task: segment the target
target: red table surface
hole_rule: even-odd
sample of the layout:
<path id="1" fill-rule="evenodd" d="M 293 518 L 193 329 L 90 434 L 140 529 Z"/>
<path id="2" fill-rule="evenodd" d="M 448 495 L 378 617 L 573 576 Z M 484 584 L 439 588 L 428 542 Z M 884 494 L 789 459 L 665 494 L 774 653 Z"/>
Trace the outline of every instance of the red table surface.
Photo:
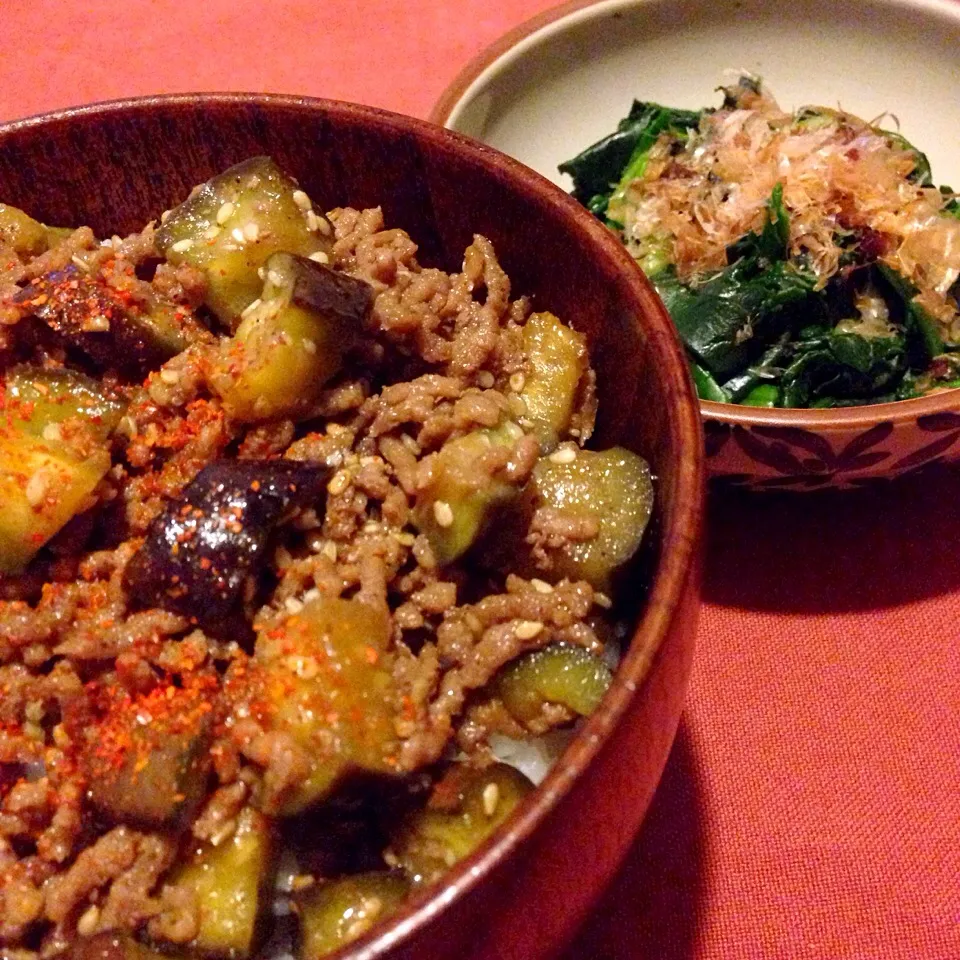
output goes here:
<path id="1" fill-rule="evenodd" d="M 652 810 L 625 866 L 565 960 L 663 958 L 670 960 L 821 958 L 958 960 L 960 944 L 960 472 L 942 467 L 924 477 L 856 494 L 782 496 L 713 495 L 697 657 L 686 713 Z M 350 3 L 129 0 L 123 4 L 92 0 L 1 0 L 0 19 L 5 43 L 0 65 L 0 117 L 10 119 L 71 104 L 155 92 L 234 90 L 286 92 L 356 100 L 423 117 L 463 64 L 498 35 L 551 5 L 549 0 L 419 0 L 354 0 Z"/>

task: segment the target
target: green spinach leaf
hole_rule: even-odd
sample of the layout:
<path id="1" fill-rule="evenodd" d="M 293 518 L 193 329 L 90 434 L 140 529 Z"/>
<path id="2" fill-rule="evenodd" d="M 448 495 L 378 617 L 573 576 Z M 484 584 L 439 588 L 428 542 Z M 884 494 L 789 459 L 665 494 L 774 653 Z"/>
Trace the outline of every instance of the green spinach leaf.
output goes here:
<path id="1" fill-rule="evenodd" d="M 558 165 L 560 172 L 571 175 L 574 182 L 573 196 L 599 216 L 604 215 L 610 195 L 638 165 L 662 132 L 669 130 L 680 136 L 699 124 L 701 112 L 668 108 L 655 103 L 634 101 L 627 117 L 620 121 L 616 131 L 587 148 L 575 157 Z M 640 175 L 634 172 L 629 178 Z"/>
<path id="2" fill-rule="evenodd" d="M 903 314 L 903 323 L 911 356 L 911 366 L 919 368 L 926 367 L 932 358 L 944 352 L 945 346 L 936 320 L 915 299 L 920 290 L 888 264 L 878 261 L 876 265 L 881 276 L 901 307 Z"/>
<path id="3" fill-rule="evenodd" d="M 796 358 L 784 372 L 781 381 L 784 407 L 799 407 L 846 405 L 851 401 L 879 402 L 880 397 L 897 389 L 907 369 L 906 342 L 899 336 L 865 338 L 856 334 L 831 332 L 824 336 L 796 342 Z"/>

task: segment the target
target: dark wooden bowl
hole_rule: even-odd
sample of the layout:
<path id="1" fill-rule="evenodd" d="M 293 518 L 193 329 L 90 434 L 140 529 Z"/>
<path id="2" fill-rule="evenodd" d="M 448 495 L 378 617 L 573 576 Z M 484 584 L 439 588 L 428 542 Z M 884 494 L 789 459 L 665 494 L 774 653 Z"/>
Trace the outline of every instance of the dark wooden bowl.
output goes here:
<path id="1" fill-rule="evenodd" d="M 555 953 L 571 934 L 618 865 L 647 809 L 676 730 L 690 666 L 697 614 L 704 467 L 700 420 L 683 353 L 659 301 L 611 233 L 548 181 L 488 147 L 430 124 L 364 107 L 330 101 L 251 95 L 199 95 L 150 98 L 85 107 L 0 126 L 0 197 L 53 224 L 90 224 L 100 236 L 132 231 L 184 197 L 194 184 L 249 155 L 269 153 L 324 207 L 382 205 L 388 224 L 404 227 L 420 246 L 420 261 L 456 270 L 475 232 L 491 238 L 516 292 L 530 294 L 539 309 L 550 309 L 588 335 L 601 391 L 599 444 L 623 443 L 649 459 L 657 478 L 658 508 L 647 549 L 648 588 L 638 581 L 633 639 L 606 699 L 540 788 L 498 835 L 433 889 L 342 954 L 354 959 L 379 957 L 535 960 Z"/>

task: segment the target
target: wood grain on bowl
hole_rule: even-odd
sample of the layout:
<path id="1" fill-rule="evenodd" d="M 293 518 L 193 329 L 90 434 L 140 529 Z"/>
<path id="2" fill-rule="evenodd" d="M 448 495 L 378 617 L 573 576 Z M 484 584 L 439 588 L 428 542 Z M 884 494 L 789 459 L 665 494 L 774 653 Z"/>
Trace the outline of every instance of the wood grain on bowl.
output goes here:
<path id="1" fill-rule="evenodd" d="M 192 185 L 253 154 L 271 154 L 322 207 L 382 205 L 388 223 L 404 228 L 420 243 L 421 261 L 455 270 L 475 232 L 491 238 L 515 291 L 529 294 L 537 308 L 552 310 L 587 334 L 600 392 L 600 443 L 623 443 L 648 459 L 657 478 L 658 509 L 647 551 L 648 585 L 637 578 L 633 638 L 608 695 L 546 780 L 503 831 L 394 917 L 342 953 L 341 957 L 545 958 L 559 950 L 612 874 L 644 815 L 676 730 L 689 670 L 696 622 L 704 473 L 701 425 L 681 347 L 660 303 L 615 239 L 580 207 L 541 177 L 488 147 L 422 122 L 355 105 L 299 98 L 250 95 L 201 95 L 150 98 L 69 110 L 0 127 L 0 198 L 52 223 L 89 223 L 101 236 L 133 230 L 187 193 Z"/>

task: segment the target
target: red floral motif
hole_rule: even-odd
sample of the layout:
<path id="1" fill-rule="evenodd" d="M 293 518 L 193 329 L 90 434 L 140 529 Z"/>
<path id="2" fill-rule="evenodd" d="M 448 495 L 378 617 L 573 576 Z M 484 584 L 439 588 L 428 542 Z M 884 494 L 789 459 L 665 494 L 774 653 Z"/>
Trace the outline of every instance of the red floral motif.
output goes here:
<path id="1" fill-rule="evenodd" d="M 836 474 L 868 469 L 892 456 L 888 451 L 871 449 L 886 440 L 894 430 L 892 422 L 884 421 L 857 435 L 835 453 L 829 441 L 819 433 L 792 427 L 755 427 L 751 429 L 735 427 L 733 433 L 734 439 L 743 451 L 757 461 L 776 470 L 782 474 L 798 477 Z"/>
<path id="2" fill-rule="evenodd" d="M 864 486 L 873 481 L 904 474 L 946 459 L 946 455 L 960 440 L 960 413 L 942 412 L 917 418 L 917 427 L 925 433 L 939 435 L 930 442 L 898 459 L 887 449 L 876 449 L 893 434 L 894 426 L 890 421 L 883 421 L 856 435 L 835 452 L 828 439 L 817 432 L 794 427 L 756 426 L 752 427 L 734 426 L 709 420 L 704 423 L 708 458 L 716 457 L 730 440 L 752 461 L 776 472 L 776 476 L 759 476 L 750 473 L 724 474 L 718 477 L 724 484 L 760 488 L 814 488 L 828 485 L 840 479 L 844 485 Z M 858 472 L 870 469 L 884 463 L 884 475 L 857 476 Z"/>

